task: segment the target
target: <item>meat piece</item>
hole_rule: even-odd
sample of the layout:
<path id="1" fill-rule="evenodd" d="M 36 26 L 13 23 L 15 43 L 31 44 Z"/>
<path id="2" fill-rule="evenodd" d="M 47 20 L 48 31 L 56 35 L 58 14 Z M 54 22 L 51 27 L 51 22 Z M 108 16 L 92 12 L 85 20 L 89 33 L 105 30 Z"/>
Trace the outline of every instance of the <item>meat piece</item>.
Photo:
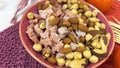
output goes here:
<path id="1" fill-rule="evenodd" d="M 57 53 L 56 56 L 56 58 L 61 58 L 65 56 L 65 54 L 61 53 Z"/>
<path id="2" fill-rule="evenodd" d="M 79 46 L 75 43 L 71 42 L 70 45 L 72 49 L 73 50 L 74 50 Z"/>
<path id="3" fill-rule="evenodd" d="M 39 14 L 41 18 L 45 19 L 53 13 L 53 9 L 50 7 L 49 7 L 44 10 L 39 10 Z"/>
<path id="4" fill-rule="evenodd" d="M 50 31 L 49 30 L 45 30 L 44 34 L 43 32 L 41 33 L 40 34 L 41 38 L 49 38 L 50 36 Z"/>
<path id="5" fill-rule="evenodd" d="M 72 31 L 71 34 L 73 34 L 77 41 L 78 44 L 80 40 L 79 37 L 75 34 L 76 33 Z"/>
<path id="6" fill-rule="evenodd" d="M 67 20 L 72 17 L 76 17 L 75 16 L 70 10 L 66 10 L 65 13 L 65 17 L 64 15 L 63 20 Z"/>
<path id="7" fill-rule="evenodd" d="M 62 13 L 61 6 L 59 5 L 55 6 L 57 7 L 53 7 L 53 9 L 55 13 L 55 14 L 57 17 L 61 15 Z"/>
<path id="8" fill-rule="evenodd" d="M 34 27 L 34 29 L 38 36 L 40 36 L 40 33 L 43 33 L 43 30 L 39 28 L 39 24 L 36 24 Z"/>
<path id="9" fill-rule="evenodd" d="M 59 34 L 59 36 L 61 39 L 65 38 L 66 35 L 64 34 Z"/>
<path id="10" fill-rule="evenodd" d="M 38 23 L 38 19 L 36 18 L 32 20 L 29 20 L 29 23 L 32 24 L 37 24 Z"/>
<path id="11" fill-rule="evenodd" d="M 56 25 L 49 28 L 49 29 L 51 33 L 54 32 L 52 33 L 57 33 L 57 26 Z"/>
<path id="12" fill-rule="evenodd" d="M 52 46 L 52 50 L 55 51 L 57 51 L 58 52 L 60 48 L 63 48 L 63 44 L 64 45 L 62 41 L 61 41 L 56 44 L 57 45 Z"/>
<path id="13" fill-rule="evenodd" d="M 69 33 L 69 29 L 68 31 L 67 27 L 61 27 L 58 29 L 58 33 L 63 35 L 64 34 L 68 34 Z"/>
<path id="14" fill-rule="evenodd" d="M 45 47 L 50 46 L 52 46 L 52 40 L 49 38 L 44 38 L 46 39 L 41 39 L 40 41 Z"/>
<path id="15" fill-rule="evenodd" d="M 60 39 L 59 35 L 55 33 L 51 33 L 50 36 L 50 37 L 55 43 L 59 43 Z"/>
<path id="16" fill-rule="evenodd" d="M 75 31 L 78 37 L 85 36 L 87 34 L 85 32 L 78 30 Z"/>
<path id="17" fill-rule="evenodd" d="M 34 24 L 30 24 L 27 28 L 27 31 L 26 32 L 31 40 L 35 43 L 38 43 L 40 41 L 37 39 L 37 35 L 35 33 L 33 27 L 34 29 Z"/>

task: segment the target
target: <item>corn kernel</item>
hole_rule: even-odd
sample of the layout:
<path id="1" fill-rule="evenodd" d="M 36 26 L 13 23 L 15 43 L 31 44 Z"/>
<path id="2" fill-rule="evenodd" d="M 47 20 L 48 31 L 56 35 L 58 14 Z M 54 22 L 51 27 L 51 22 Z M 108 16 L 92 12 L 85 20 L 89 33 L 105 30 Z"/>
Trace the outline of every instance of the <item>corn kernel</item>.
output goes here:
<path id="1" fill-rule="evenodd" d="M 71 12 L 74 14 L 78 14 L 77 10 L 76 9 L 72 9 Z"/>
<path id="2" fill-rule="evenodd" d="M 79 24 L 83 24 L 84 22 L 84 20 L 80 18 L 79 20 Z"/>
<path id="3" fill-rule="evenodd" d="M 34 18 L 34 14 L 31 12 L 30 11 L 27 15 L 28 20 L 29 19 L 33 19 Z"/>
<path id="4" fill-rule="evenodd" d="M 37 43 L 33 45 L 33 49 L 38 52 L 40 52 L 42 50 L 42 46 L 39 44 Z"/>
<path id="5" fill-rule="evenodd" d="M 101 29 L 105 29 L 106 27 L 106 25 L 102 23 L 101 24 Z"/>
<path id="6" fill-rule="evenodd" d="M 41 28 L 39 29 L 45 29 L 46 28 L 46 24 L 44 23 L 45 22 L 41 23 L 39 27 Z"/>
<path id="7" fill-rule="evenodd" d="M 65 60 L 62 58 L 57 58 L 57 63 L 59 66 L 63 66 L 65 64 Z"/>
<path id="8" fill-rule="evenodd" d="M 95 9 L 92 13 L 92 16 L 95 17 L 98 15 L 98 11 L 96 10 Z"/>

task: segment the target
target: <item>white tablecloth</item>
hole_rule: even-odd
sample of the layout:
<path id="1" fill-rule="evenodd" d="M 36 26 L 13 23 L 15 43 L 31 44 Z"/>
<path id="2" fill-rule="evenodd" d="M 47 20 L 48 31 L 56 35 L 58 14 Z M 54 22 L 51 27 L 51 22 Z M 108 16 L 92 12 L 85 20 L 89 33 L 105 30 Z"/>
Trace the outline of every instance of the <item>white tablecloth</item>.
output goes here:
<path id="1" fill-rule="evenodd" d="M 2 31 L 11 25 L 13 24 L 10 24 L 10 21 L 12 17 L 13 17 L 16 10 L 17 6 L 20 1 L 21 0 L 0 0 L 0 31 Z"/>

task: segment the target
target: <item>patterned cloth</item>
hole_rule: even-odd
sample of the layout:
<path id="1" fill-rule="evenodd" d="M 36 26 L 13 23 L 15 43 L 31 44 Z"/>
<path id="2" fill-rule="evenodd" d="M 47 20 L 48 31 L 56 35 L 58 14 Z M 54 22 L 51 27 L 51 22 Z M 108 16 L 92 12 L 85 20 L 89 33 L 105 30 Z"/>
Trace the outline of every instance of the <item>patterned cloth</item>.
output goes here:
<path id="1" fill-rule="evenodd" d="M 0 32 L 0 68 L 45 68 L 44 66 L 40 64 L 27 53 L 22 44 L 19 37 L 19 31 L 18 26 L 19 28 L 19 23 L 16 24 L 8 28 L 2 32 Z M 120 2 L 117 1 L 119 0 L 115 0 L 114 3 L 114 4 L 110 11 L 105 14 L 108 19 L 112 21 L 114 21 L 111 18 L 111 16 L 113 16 L 117 18 L 118 19 L 120 19 L 120 13 L 119 15 L 120 11 L 119 9 L 120 7 Z M 114 50 L 112 54 L 106 62 L 99 67 L 100 68 L 114 68 L 113 61 L 112 63 L 114 55 L 116 51 L 118 48 L 119 47 L 120 49 L 120 46 L 117 44 L 115 44 L 115 46 Z"/>

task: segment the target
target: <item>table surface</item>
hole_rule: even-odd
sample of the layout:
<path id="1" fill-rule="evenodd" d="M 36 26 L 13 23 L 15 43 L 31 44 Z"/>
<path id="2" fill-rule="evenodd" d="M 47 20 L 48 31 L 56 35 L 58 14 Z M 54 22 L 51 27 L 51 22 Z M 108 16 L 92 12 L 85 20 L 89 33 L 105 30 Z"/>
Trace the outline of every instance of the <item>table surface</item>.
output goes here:
<path id="1" fill-rule="evenodd" d="M 10 22 L 11 18 L 13 17 L 16 10 L 17 6 L 20 1 L 21 0 L 12 0 L 12 2 L 9 1 L 11 0 L 0 0 L 0 31 L 2 31 L 12 25 Z"/>

